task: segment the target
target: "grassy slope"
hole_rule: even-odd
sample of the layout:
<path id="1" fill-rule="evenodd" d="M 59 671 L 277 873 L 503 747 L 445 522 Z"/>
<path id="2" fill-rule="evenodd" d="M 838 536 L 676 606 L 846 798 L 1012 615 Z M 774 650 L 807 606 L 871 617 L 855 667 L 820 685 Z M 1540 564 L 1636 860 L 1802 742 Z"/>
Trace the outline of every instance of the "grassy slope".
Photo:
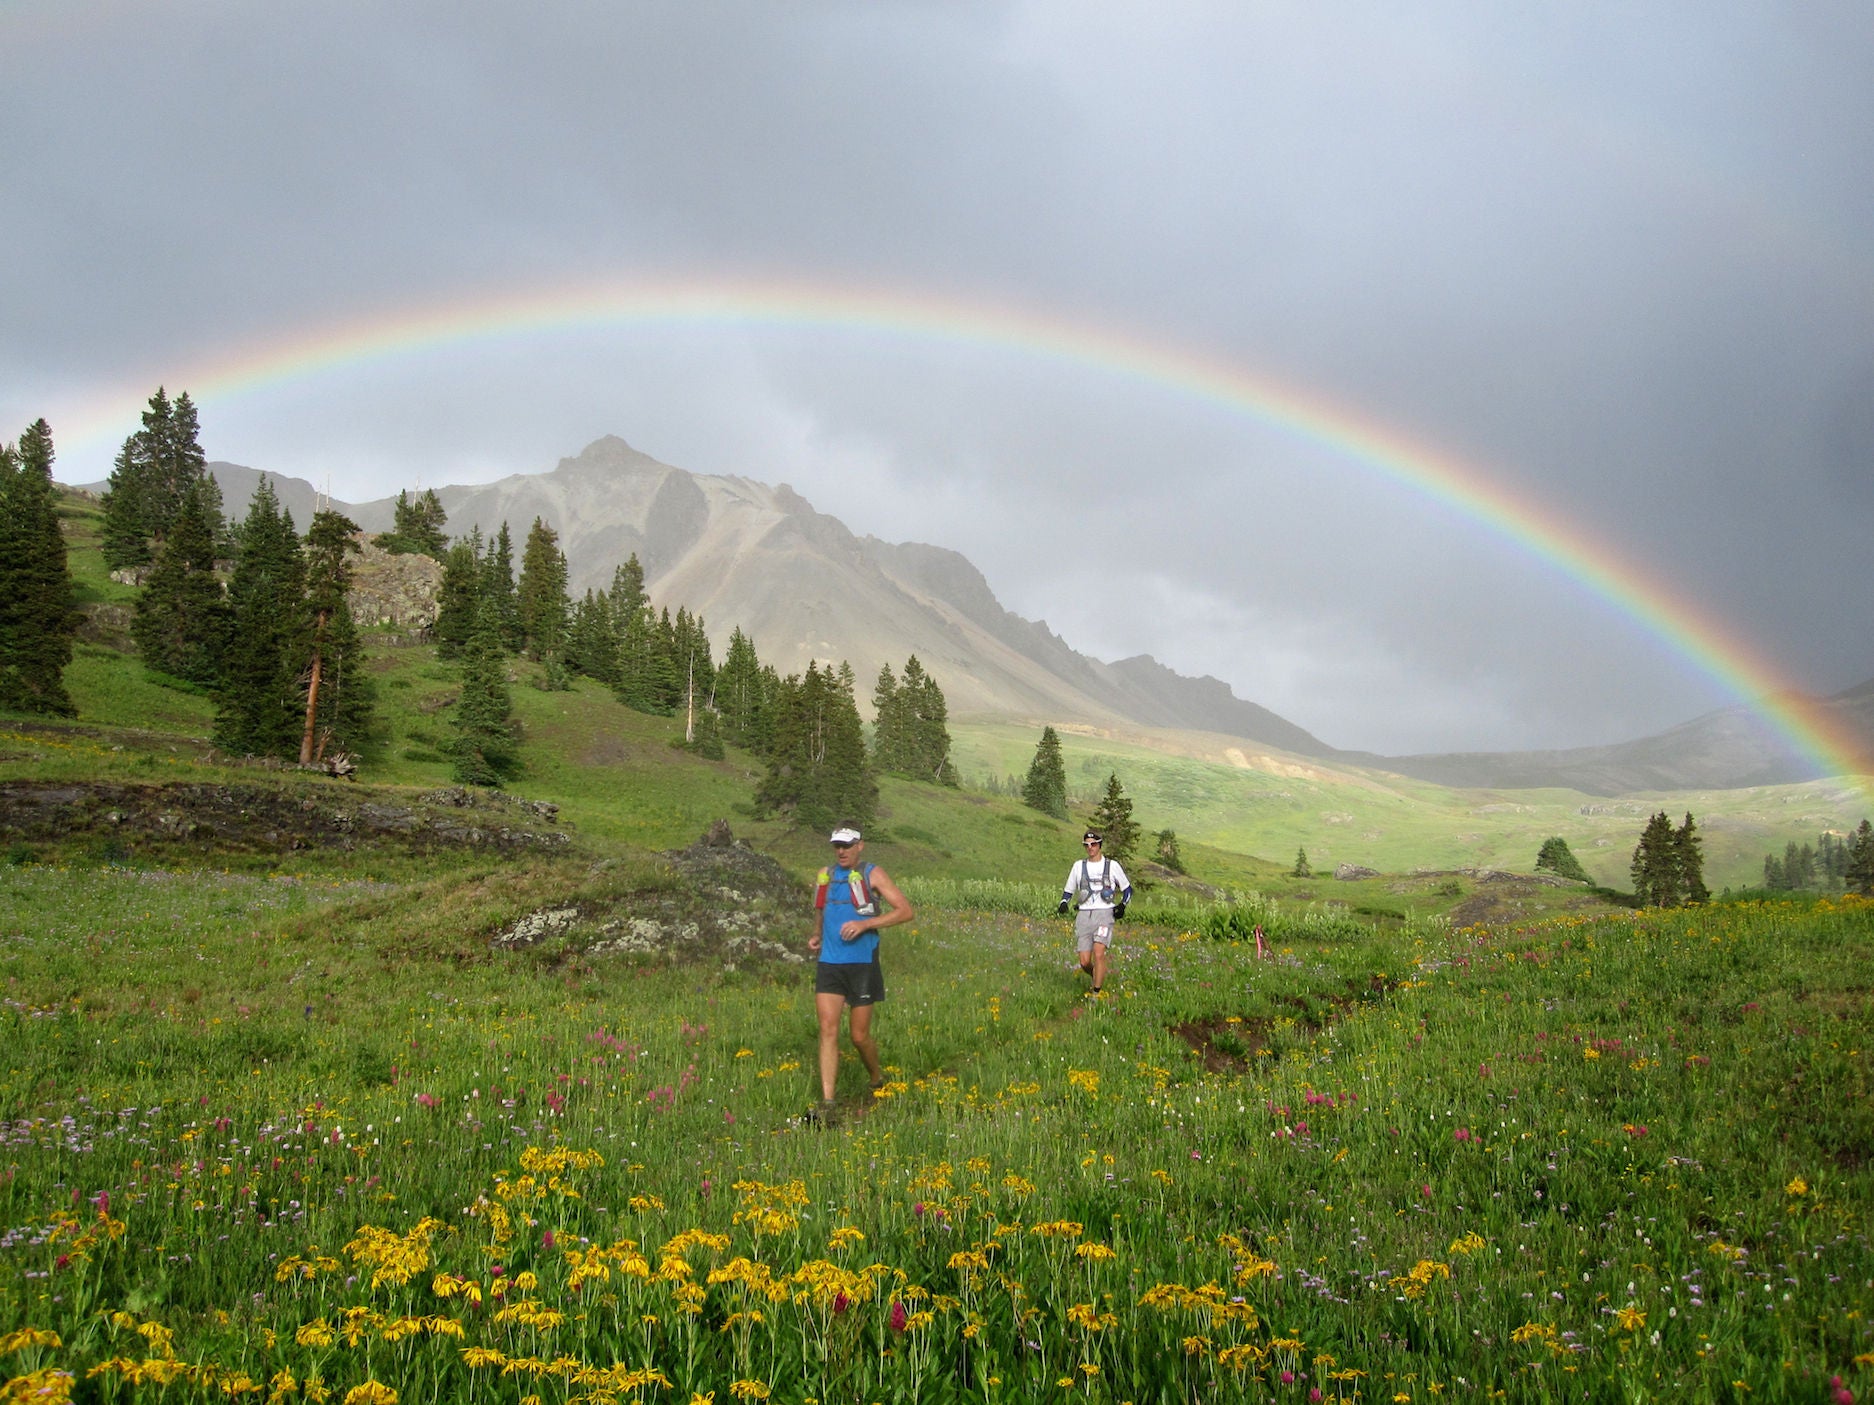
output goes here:
<path id="1" fill-rule="evenodd" d="M 1002 797 L 885 780 L 873 857 L 908 874 L 1053 883 L 1076 854 L 1075 833 L 1110 771 L 1119 775 L 1147 832 L 1175 828 L 1193 875 L 1216 884 L 1420 913 L 1451 904 L 1450 881 L 1400 880 L 1378 893 L 1374 884 L 1285 878 L 1298 847 L 1320 875 L 1347 861 L 1394 874 L 1464 868 L 1528 870 L 1543 839 L 1562 834 L 1598 882 L 1623 888 L 1629 855 L 1648 813 L 1696 814 L 1705 836 L 1708 879 L 1714 888 L 1752 885 L 1760 875 L 1762 854 L 1857 824 L 1865 810 L 1860 795 L 1828 784 L 1599 799 L 1568 791 L 1459 791 L 1390 775 L 1331 769 L 1295 758 L 1260 756 L 1234 739 L 1207 734 L 1141 731 L 1118 735 L 1064 727 L 1062 736 L 1075 817 L 1061 825 Z M 748 813 L 757 762 L 744 754 L 709 763 L 672 748 L 678 724 L 629 712 L 589 680 L 562 694 L 540 691 L 531 664 L 511 665 L 514 703 L 525 728 L 526 773 L 512 787 L 519 795 L 558 803 L 588 849 L 638 851 L 688 844 L 716 817 L 798 870 L 820 862 L 818 838 Z M 109 639 L 81 644 L 67 679 L 83 725 L 118 729 L 105 745 L 129 747 L 146 775 L 153 758 L 178 762 L 200 749 L 213 721 L 209 698 L 156 683 Z M 448 783 L 449 709 L 459 675 L 428 648 L 381 640 L 372 659 L 386 735 L 365 769 L 371 782 L 429 788 Z M 1029 724 L 953 722 L 957 768 L 970 784 L 1025 772 L 1038 732 Z M 122 610 L 135 592 L 108 579 L 97 547 L 100 522 L 96 506 L 68 497 L 64 509 L 81 604 Z M 65 757 L 65 768 L 112 764 L 91 747 L 89 759 Z"/>
<path id="2" fill-rule="evenodd" d="M 1707 879 L 1713 888 L 1752 886 L 1760 879 L 1763 853 L 1781 851 L 1788 840 L 1812 843 L 1823 829 L 1849 830 L 1868 812 L 1863 795 L 1833 783 L 1597 798 L 1566 790 L 1460 791 L 1389 774 L 1330 769 L 1299 758 L 1258 758 L 1229 738 L 1194 733 L 1142 732 L 1120 735 L 1060 730 L 1076 815 L 1091 809 L 1109 772 L 1119 774 L 1147 831 L 1174 827 L 1182 840 L 1265 857 L 1287 868 L 1301 847 L 1318 873 L 1346 861 L 1387 872 L 1488 866 L 1527 873 L 1544 838 L 1561 834 L 1596 881 L 1611 887 L 1626 888 L 1628 859 L 1649 814 L 1693 812 L 1704 835 Z M 951 725 L 958 767 L 966 780 L 1024 774 L 1039 734 L 1034 726 L 960 721 Z"/>

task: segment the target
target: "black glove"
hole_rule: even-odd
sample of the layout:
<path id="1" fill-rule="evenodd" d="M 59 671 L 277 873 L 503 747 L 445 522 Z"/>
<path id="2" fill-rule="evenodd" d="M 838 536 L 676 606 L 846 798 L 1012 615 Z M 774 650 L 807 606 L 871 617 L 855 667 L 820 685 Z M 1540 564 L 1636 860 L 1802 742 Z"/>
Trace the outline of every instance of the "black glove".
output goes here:
<path id="1" fill-rule="evenodd" d="M 1122 919 L 1125 915 L 1128 900 L 1122 899 L 1113 907 L 1113 915 L 1115 920 Z"/>
<path id="2" fill-rule="evenodd" d="M 1069 911 L 1070 901 L 1067 897 L 1063 897 L 1057 907 L 1057 913 L 1060 915 L 1066 915 Z"/>

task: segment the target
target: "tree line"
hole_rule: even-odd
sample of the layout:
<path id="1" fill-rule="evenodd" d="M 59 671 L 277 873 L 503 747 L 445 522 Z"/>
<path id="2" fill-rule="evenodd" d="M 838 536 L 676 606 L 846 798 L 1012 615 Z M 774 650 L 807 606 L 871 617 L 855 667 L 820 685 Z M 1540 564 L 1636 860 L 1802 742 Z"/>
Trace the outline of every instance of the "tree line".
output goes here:
<path id="1" fill-rule="evenodd" d="M 1769 891 L 1854 891 L 1864 895 L 1874 894 L 1874 826 L 1865 817 L 1854 831 L 1841 837 L 1825 830 L 1814 843 L 1789 841 L 1782 855 L 1764 854 L 1762 886 Z"/>

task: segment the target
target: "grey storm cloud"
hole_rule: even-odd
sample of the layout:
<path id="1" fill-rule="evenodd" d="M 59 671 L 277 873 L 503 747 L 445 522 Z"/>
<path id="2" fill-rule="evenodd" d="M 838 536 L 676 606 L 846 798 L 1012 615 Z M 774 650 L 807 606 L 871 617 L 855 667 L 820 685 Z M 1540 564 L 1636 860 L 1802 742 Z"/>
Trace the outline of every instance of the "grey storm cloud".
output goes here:
<path id="1" fill-rule="evenodd" d="M 1862 4 L 1480 5 L 830 3 L 793 5 L 27 3 L 0 11 L 0 180 L 8 193 L 7 257 L 0 265 L 0 434 L 49 417 L 65 482 L 99 481 L 130 422 L 86 419 L 204 367 L 223 371 L 201 405 L 210 455 L 327 484 L 342 499 L 543 469 L 607 432 L 680 467 L 788 482 L 858 531 L 955 547 L 980 565 L 1005 604 L 1104 658 L 1146 651 L 1184 672 L 1209 672 L 1337 745 L 1391 751 L 1564 746 L 1629 739 L 1735 699 L 1689 650 L 1536 549 L 1543 522 L 1613 555 L 1765 664 L 1762 677 L 1825 693 L 1874 677 L 1865 545 L 1874 519 L 1874 19 Z M 441 342 L 244 383 L 240 359 L 354 325 L 540 290 L 663 280 L 800 283 L 1088 325 L 1294 387 L 1456 465 L 1525 510 L 1519 526 L 1475 514 L 1160 371 L 1054 355 L 1020 338 L 934 336 L 929 327 L 700 318 L 603 323 Z"/>

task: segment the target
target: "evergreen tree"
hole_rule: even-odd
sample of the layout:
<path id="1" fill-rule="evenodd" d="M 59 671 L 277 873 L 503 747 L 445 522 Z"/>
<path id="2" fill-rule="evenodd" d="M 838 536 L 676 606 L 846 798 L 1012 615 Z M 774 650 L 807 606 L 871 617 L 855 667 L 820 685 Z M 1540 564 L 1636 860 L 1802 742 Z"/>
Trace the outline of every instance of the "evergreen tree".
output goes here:
<path id="1" fill-rule="evenodd" d="M 107 564 L 114 569 L 150 564 L 178 522 L 189 495 L 200 490 L 212 525 L 212 541 L 218 546 L 225 535 L 219 487 L 206 472 L 206 458 L 199 444 L 199 423 L 195 406 L 185 391 L 172 403 L 160 386 L 143 413 L 141 428 L 127 438 L 117 458 L 102 502 L 104 519 L 103 548 Z"/>
<path id="2" fill-rule="evenodd" d="M 1661 811 L 1650 819 L 1631 858 L 1630 869 L 1636 899 L 1643 906 L 1676 907 L 1684 900 L 1685 887 L 1681 852 L 1677 835 L 1668 816 Z"/>
<path id="3" fill-rule="evenodd" d="M 462 684 L 455 711 L 457 734 L 453 747 L 454 779 L 463 784 L 497 787 L 521 770 L 511 700 L 507 685 L 498 614 L 485 598 L 462 655 Z"/>
<path id="4" fill-rule="evenodd" d="M 698 715 L 711 710 L 716 672 L 704 623 L 700 616 L 691 616 L 686 609 L 680 607 L 673 623 L 671 654 L 680 680 L 678 696 L 673 705 L 685 718 L 685 739 L 687 744 L 696 744 Z M 720 738 L 714 744 L 720 752 Z"/>
<path id="5" fill-rule="evenodd" d="M 148 667 L 190 682 L 209 685 L 217 680 L 227 633 L 222 588 L 214 572 L 218 512 L 205 488 L 199 483 L 185 494 L 181 508 L 169 525 L 139 596 L 131 631 Z"/>
<path id="6" fill-rule="evenodd" d="M 452 544 L 442 559 L 443 573 L 439 588 L 437 615 L 433 630 L 440 658 L 452 660 L 460 657 L 477 623 L 486 575 L 481 556 L 481 538 L 478 527 L 471 535 Z"/>
<path id="7" fill-rule="evenodd" d="M 1175 873 L 1184 874 L 1186 870 L 1181 854 L 1177 837 L 1173 829 L 1163 829 L 1156 834 L 1156 858 L 1161 865 Z"/>
<path id="8" fill-rule="evenodd" d="M 1141 835 L 1141 827 L 1132 819 L 1133 803 L 1125 794 L 1116 774 L 1109 774 L 1106 790 L 1089 821 L 1089 827 L 1102 834 L 1104 854 L 1123 864 L 1131 859 Z"/>
<path id="9" fill-rule="evenodd" d="M 1783 858 L 1783 865 L 1787 887 L 1793 890 L 1801 889 L 1807 886 L 1805 871 L 1800 848 L 1796 841 L 1792 840 L 1787 842 Z"/>
<path id="10" fill-rule="evenodd" d="M 758 750 L 757 738 L 760 734 L 760 720 L 767 708 L 761 665 L 752 642 L 739 626 L 733 629 L 722 666 L 716 671 L 715 702 L 720 714 L 723 734 L 729 743 L 751 750 Z"/>
<path id="11" fill-rule="evenodd" d="M 1687 812 L 1679 829 L 1675 832 L 1674 841 L 1678 875 L 1684 902 L 1698 904 L 1708 902 L 1711 896 L 1703 878 L 1702 841 L 1691 813 Z"/>
<path id="12" fill-rule="evenodd" d="M 920 779 L 954 787 L 959 783 L 949 756 L 951 741 L 947 729 L 947 705 L 939 685 L 923 668 L 916 655 L 907 659 L 900 695 L 906 739 L 906 773 Z"/>
<path id="13" fill-rule="evenodd" d="M 1868 819 L 1863 818 L 1848 844 L 1848 859 L 1844 874 L 1847 885 L 1862 896 L 1874 895 L 1874 828 Z"/>
<path id="14" fill-rule="evenodd" d="M 405 489 L 401 491 L 393 508 L 394 517 L 393 530 L 374 538 L 374 545 L 393 554 L 425 554 L 441 562 L 448 547 L 448 539 L 443 530 L 447 520 L 447 513 L 432 489 L 427 489 L 414 500 Z"/>
<path id="15" fill-rule="evenodd" d="M 1022 801 L 1029 807 L 1064 821 L 1068 815 L 1065 766 L 1059 737 L 1051 725 L 1045 725 L 1021 788 Z"/>
<path id="16" fill-rule="evenodd" d="M 364 667 L 363 650 L 347 601 L 350 582 L 348 555 L 358 552 L 358 525 L 333 510 L 321 510 L 314 515 L 305 540 L 306 561 L 304 706 L 299 758 L 301 766 L 320 763 L 329 750 L 356 751 L 367 742 L 374 715 L 375 690 Z"/>
<path id="17" fill-rule="evenodd" d="M 1764 858 L 1762 886 L 1769 891 L 1781 891 L 1787 888 L 1782 861 L 1772 854 L 1766 854 Z"/>
<path id="18" fill-rule="evenodd" d="M 766 775 L 757 790 L 756 801 L 763 809 L 790 813 L 797 822 L 813 829 L 824 829 L 845 819 L 863 826 L 875 814 L 878 790 L 867 765 L 862 728 L 854 699 L 835 671 L 811 664 L 805 676 L 782 679 L 776 699 L 774 731 Z"/>
<path id="19" fill-rule="evenodd" d="M 906 773 L 909 767 L 905 720 L 897 679 L 888 661 L 882 665 L 873 692 L 874 713 L 872 758 L 875 769 L 884 773 Z"/>
<path id="20" fill-rule="evenodd" d="M 508 654 L 518 654 L 523 650 L 524 636 L 515 583 L 512 545 L 508 524 L 504 521 L 484 557 L 483 596 L 492 609 L 492 622 L 497 631 L 497 646 Z"/>
<path id="21" fill-rule="evenodd" d="M 1297 858 L 1289 876 L 1297 878 L 1309 878 L 1314 875 L 1303 846 L 1298 850 Z"/>
<path id="22" fill-rule="evenodd" d="M 1544 841 L 1535 860 L 1535 868 L 1538 872 L 1547 871 L 1561 877 L 1590 883 L 1589 876 L 1573 854 L 1565 838 L 1554 836 Z"/>
<path id="23" fill-rule="evenodd" d="M 70 716 L 75 710 L 63 683 L 63 671 L 73 656 L 73 639 L 82 616 L 76 609 L 66 545 L 57 516 L 57 490 L 50 475 L 54 456 L 50 426 L 40 418 L 21 435 L 17 449 L 0 445 L 0 707 L 21 711 Z"/>
<path id="24" fill-rule="evenodd" d="M 567 585 L 568 571 L 566 560 L 559 548 L 557 534 L 540 519 L 535 519 L 524 547 L 517 599 L 521 628 L 527 654 L 539 661 L 563 659 L 568 617 Z"/>
<path id="25" fill-rule="evenodd" d="M 618 640 L 612 617 L 609 594 L 589 589 L 573 610 L 566 641 L 566 665 L 572 671 L 610 685 L 616 683 Z"/>
<path id="26" fill-rule="evenodd" d="M 218 707 L 213 736 L 217 747 L 232 755 L 291 757 L 297 754 L 302 716 L 298 684 L 305 626 L 305 562 L 291 516 L 280 505 L 270 481 L 263 475 L 236 536 L 237 554 L 226 597 L 230 629 L 216 690 Z"/>

